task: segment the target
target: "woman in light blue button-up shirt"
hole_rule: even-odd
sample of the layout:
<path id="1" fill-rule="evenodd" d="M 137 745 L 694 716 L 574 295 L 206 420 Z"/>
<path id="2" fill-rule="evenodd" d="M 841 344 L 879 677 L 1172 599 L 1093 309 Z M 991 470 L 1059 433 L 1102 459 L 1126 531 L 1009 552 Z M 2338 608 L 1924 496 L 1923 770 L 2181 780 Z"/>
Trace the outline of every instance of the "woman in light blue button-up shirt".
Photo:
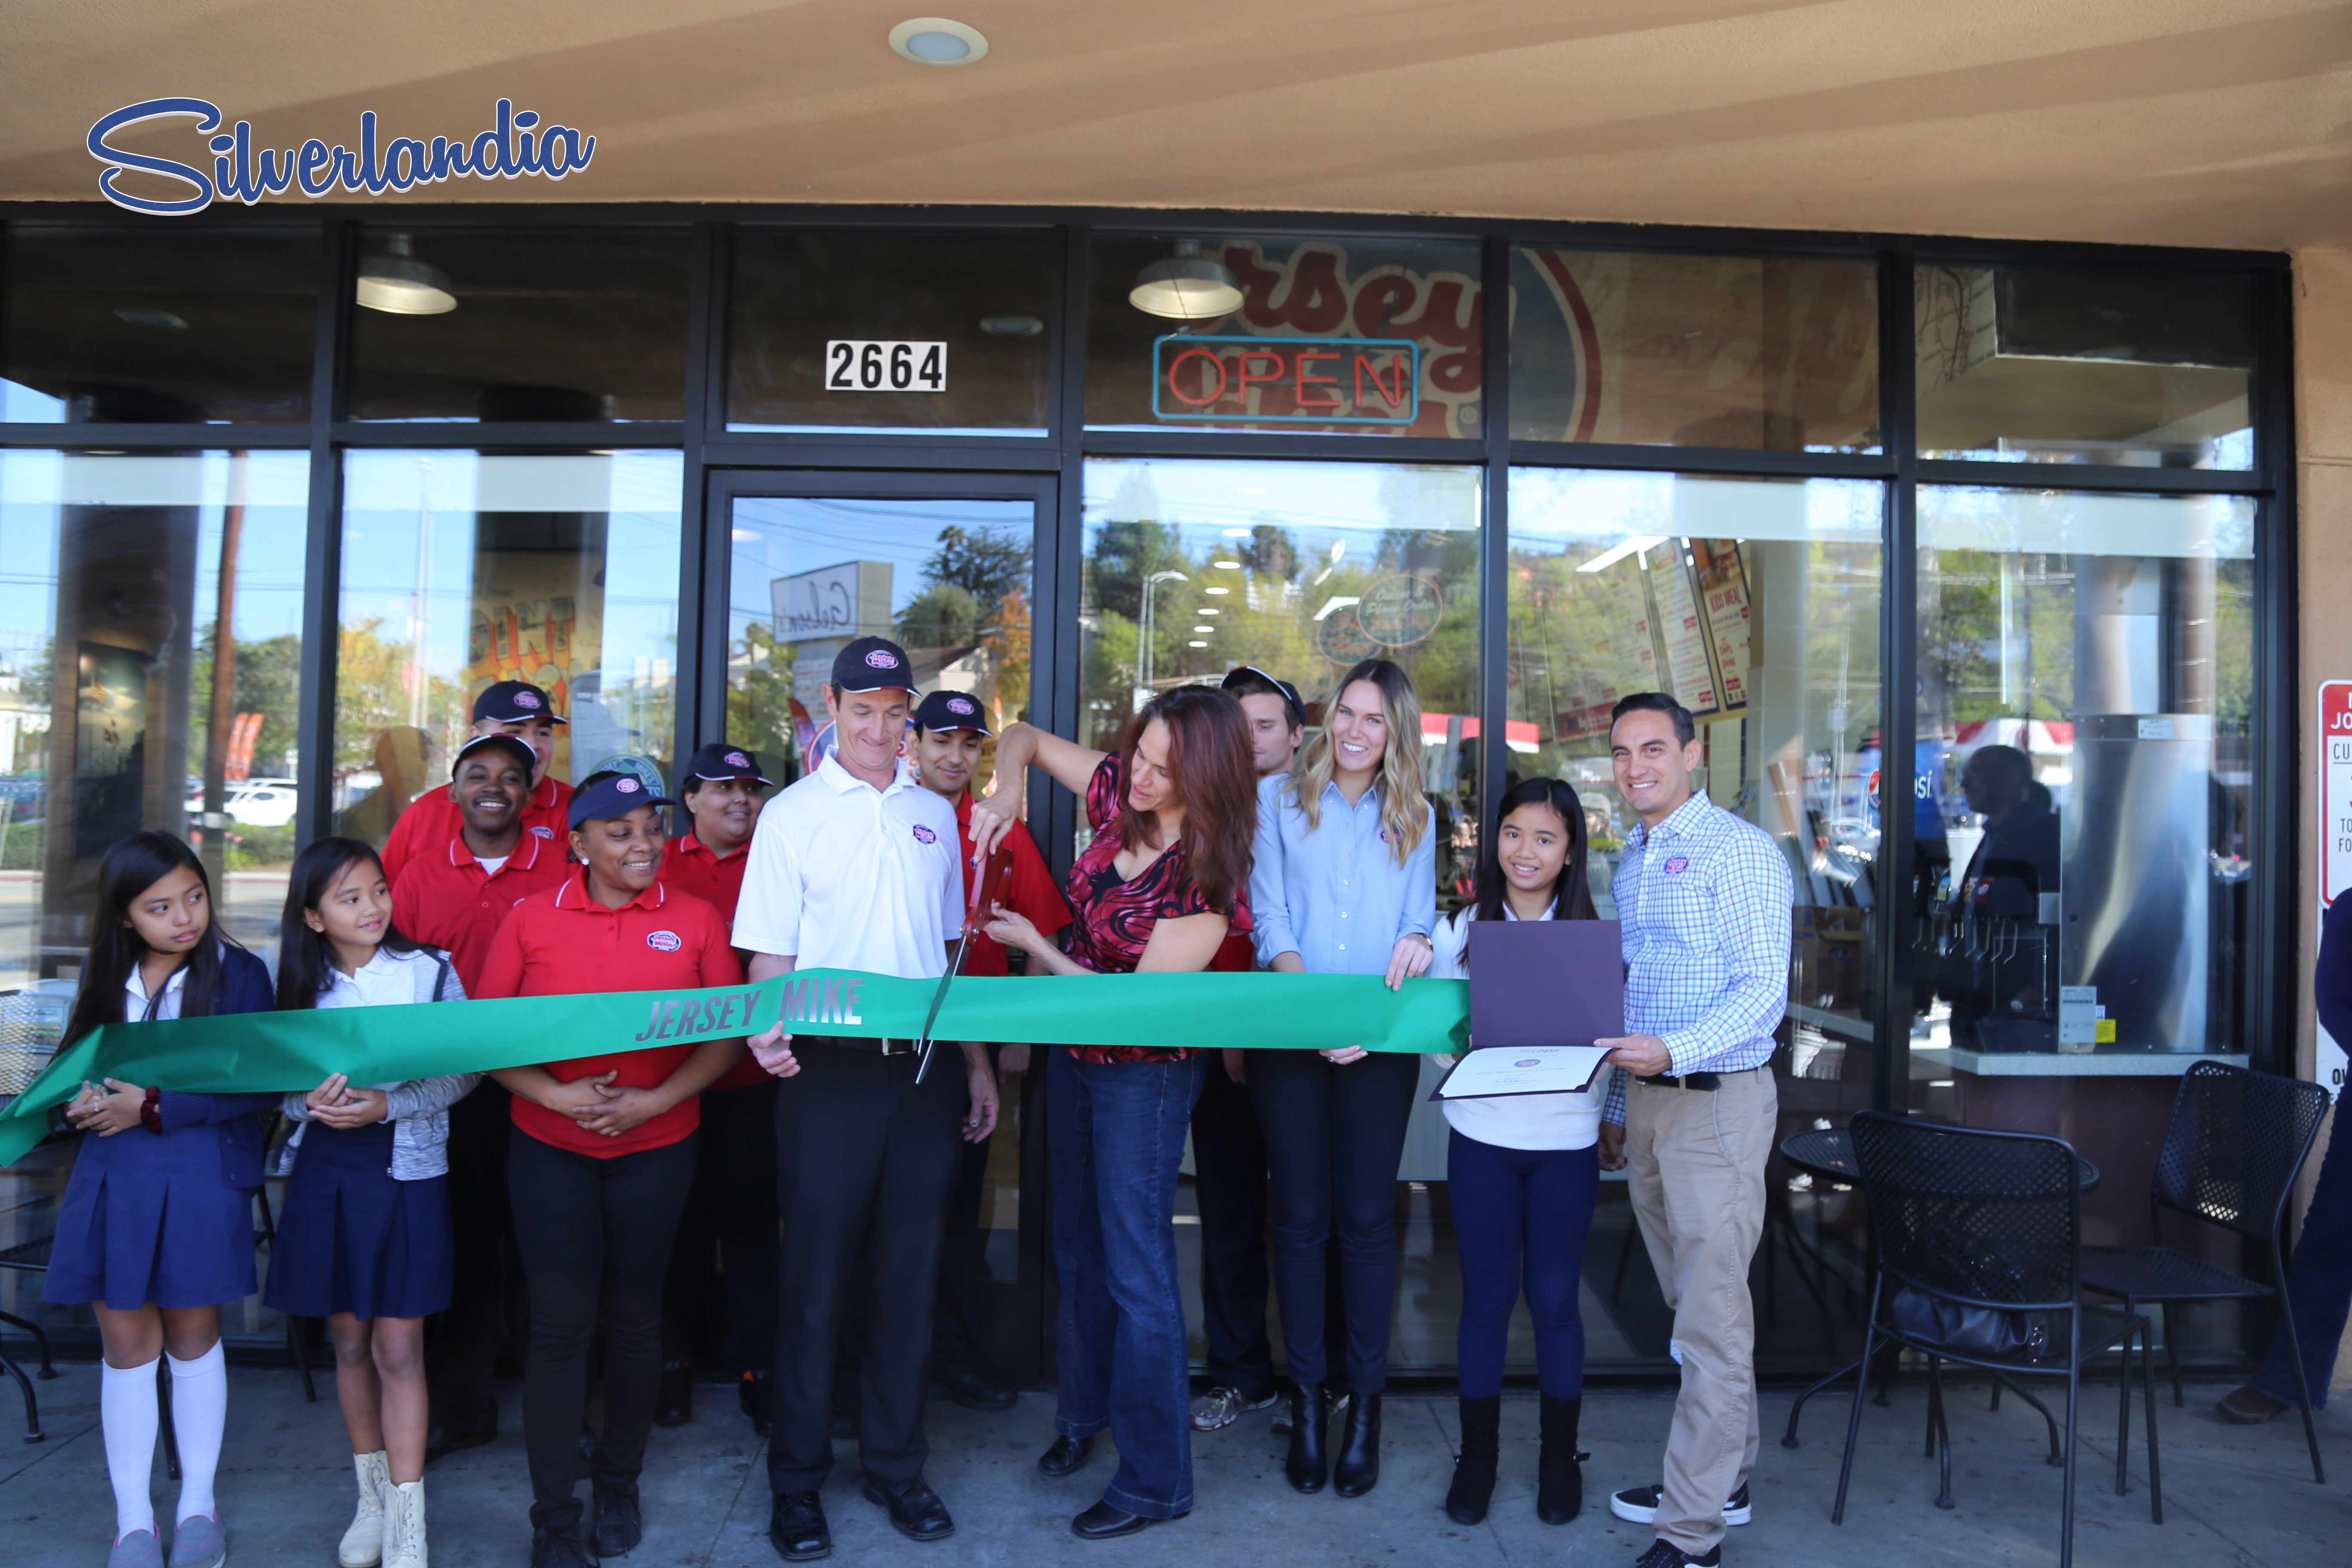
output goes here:
<path id="1" fill-rule="evenodd" d="M 1287 1477 L 1299 1491 L 1319 1491 L 1332 1469 L 1325 1451 L 1326 1378 L 1344 1375 L 1349 1408 L 1335 1473 L 1341 1496 L 1361 1495 L 1378 1480 L 1381 1405 L 1397 1272 L 1393 1187 L 1419 1075 L 1418 1056 L 1341 1051 L 1270 1050 L 1252 1054 L 1248 1081 L 1268 1152 L 1280 1316 L 1294 1389 Z M 1433 813 L 1422 790 L 1420 705 L 1409 677 L 1389 659 L 1366 659 L 1340 679 L 1323 728 L 1308 741 L 1293 773 L 1262 780 L 1250 896 L 1258 960 L 1274 972 L 1382 974 L 1392 988 L 1428 969 L 1435 912 Z M 1336 1226 L 1349 1349 L 1344 1369 L 1325 1364 L 1326 1255 Z"/>

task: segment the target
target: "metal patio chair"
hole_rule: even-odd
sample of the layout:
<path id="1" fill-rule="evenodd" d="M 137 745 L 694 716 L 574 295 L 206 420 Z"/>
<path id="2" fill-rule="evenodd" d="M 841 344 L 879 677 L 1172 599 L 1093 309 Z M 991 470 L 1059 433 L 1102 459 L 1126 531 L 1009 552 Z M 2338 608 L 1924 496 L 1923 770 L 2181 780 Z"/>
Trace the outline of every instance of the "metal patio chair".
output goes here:
<path id="1" fill-rule="evenodd" d="M 2079 1165 L 2072 1147 L 2058 1138 L 1927 1124 L 1876 1112 L 1861 1112 L 1851 1128 L 1862 1183 L 1870 1205 L 1877 1276 L 1832 1517 L 1842 1524 L 1874 1349 L 1887 1341 L 1929 1358 L 1929 1424 L 1939 1463 L 1938 1508 L 1952 1508 L 1950 1441 L 1941 1389 L 1940 1363 L 1946 1359 L 2005 1376 L 2063 1377 L 2066 1386 L 2063 1454 L 2061 1568 L 2071 1568 L 2081 1372 L 2086 1361 L 2121 1346 L 2116 1491 L 2126 1493 L 2132 1340 L 2139 1339 L 2148 1433 L 2151 1521 L 2163 1522 L 2149 1323 L 2144 1316 L 2080 1301 L 2082 1262 Z"/>
<path id="2" fill-rule="evenodd" d="M 2167 1346 L 2176 1405 L 2186 1403 L 2171 1310 L 2180 1305 L 2236 1300 L 2275 1300 L 2288 1343 L 2315 1481 L 2326 1484 L 2300 1344 L 2286 1294 L 2282 1227 L 2288 1198 L 2330 1103 L 2321 1086 L 2215 1062 L 2199 1061 L 2182 1079 L 2150 1188 L 2151 1247 L 2085 1248 L 2083 1284 L 2092 1292 L 2122 1299 L 2127 1312 L 2152 1302 L 2168 1308 Z M 2167 1207 L 2269 1246 L 2271 1283 L 2254 1281 L 2164 1245 L 2161 1215 Z"/>

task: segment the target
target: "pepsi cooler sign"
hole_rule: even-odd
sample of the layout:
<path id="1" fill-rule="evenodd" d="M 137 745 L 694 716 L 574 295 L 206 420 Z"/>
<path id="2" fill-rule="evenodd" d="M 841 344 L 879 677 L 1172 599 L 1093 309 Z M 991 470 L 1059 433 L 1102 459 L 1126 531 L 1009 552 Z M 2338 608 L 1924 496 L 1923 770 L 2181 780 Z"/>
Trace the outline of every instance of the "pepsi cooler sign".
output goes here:
<path id="1" fill-rule="evenodd" d="M 86 144 L 91 155 L 108 166 L 98 181 L 105 199 L 130 211 L 158 216 L 185 216 L 205 210 L 217 196 L 253 205 L 262 197 L 297 190 L 309 198 L 323 197 L 339 191 L 374 195 L 460 177 L 509 178 L 534 175 L 558 180 L 590 166 L 597 138 L 572 127 L 541 121 L 536 110 L 515 110 L 509 99 L 497 100 L 492 126 L 470 137 L 380 138 L 376 113 L 362 112 L 357 150 L 311 138 L 297 148 L 254 150 L 250 123 L 242 120 L 224 132 L 220 108 L 199 98 L 161 98 L 126 106 L 100 118 L 90 129 Z M 210 168 L 111 147 L 106 138 L 130 126 L 170 118 L 194 118 L 197 133 L 209 133 Z M 142 172 L 186 184 L 194 194 L 176 201 L 140 197 L 122 191 L 116 182 L 124 172 Z"/>

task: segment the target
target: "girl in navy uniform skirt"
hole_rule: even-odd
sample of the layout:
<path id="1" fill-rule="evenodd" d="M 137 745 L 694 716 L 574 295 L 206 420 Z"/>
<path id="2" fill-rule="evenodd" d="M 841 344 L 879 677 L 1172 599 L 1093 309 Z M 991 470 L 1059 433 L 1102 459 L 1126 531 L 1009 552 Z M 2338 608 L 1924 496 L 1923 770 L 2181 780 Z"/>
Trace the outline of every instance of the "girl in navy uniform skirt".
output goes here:
<path id="1" fill-rule="evenodd" d="M 299 1127 L 266 1302 L 292 1317 L 326 1317 L 336 1351 L 338 1396 L 352 1447 L 359 1489 L 358 1510 L 338 1549 L 342 1568 L 427 1568 L 422 1472 L 428 1422 L 422 1321 L 452 1301 L 453 1240 L 446 1173 L 447 1110 L 480 1081 L 475 1073 L 356 1088 L 337 1072 L 310 1092 L 287 1094 L 283 1108 Z M 369 1006 L 464 999 L 446 954 L 407 940 L 394 928 L 386 876 L 374 850 L 355 839 L 328 837 L 307 847 L 293 862 L 281 928 L 278 997 L 281 1009 Z"/>
<path id="2" fill-rule="evenodd" d="M 277 1102 L 276 1094 L 205 1095 L 111 1079 L 83 1087 L 66 1114 L 84 1133 L 61 1208 L 43 1300 L 53 1304 L 92 1306 L 104 1346 L 100 1412 L 118 1524 L 109 1568 L 161 1568 L 165 1560 L 148 1488 L 159 1421 L 157 1358 L 168 1358 L 182 1478 L 169 1568 L 217 1568 L 226 1559 L 226 1535 L 213 1491 L 225 1425 L 227 1383 L 218 1333 L 219 1304 L 253 1295 L 256 1279 L 250 1192 L 262 1184 L 262 1144 L 255 1112 Z M 63 1039 L 68 1045 L 106 1024 L 269 1011 L 270 982 L 263 963 L 215 928 L 210 883 L 199 860 L 179 838 L 151 830 L 115 844 L 100 865 L 95 932 Z"/>

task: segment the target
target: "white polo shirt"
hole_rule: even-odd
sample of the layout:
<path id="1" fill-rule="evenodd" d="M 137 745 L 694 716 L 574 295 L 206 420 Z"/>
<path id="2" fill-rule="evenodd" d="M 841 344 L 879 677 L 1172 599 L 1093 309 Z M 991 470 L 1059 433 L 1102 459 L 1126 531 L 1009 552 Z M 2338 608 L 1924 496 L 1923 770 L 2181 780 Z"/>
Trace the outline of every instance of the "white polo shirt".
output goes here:
<path id="1" fill-rule="evenodd" d="M 901 758 L 889 787 L 877 791 L 828 755 L 815 770 L 778 795 L 763 808 L 751 842 L 732 937 L 734 945 L 748 952 L 796 957 L 800 968 L 845 968 L 912 978 L 936 978 L 945 972 L 947 945 L 962 931 L 963 897 L 960 837 L 953 807 L 945 798 L 918 784 Z"/>

